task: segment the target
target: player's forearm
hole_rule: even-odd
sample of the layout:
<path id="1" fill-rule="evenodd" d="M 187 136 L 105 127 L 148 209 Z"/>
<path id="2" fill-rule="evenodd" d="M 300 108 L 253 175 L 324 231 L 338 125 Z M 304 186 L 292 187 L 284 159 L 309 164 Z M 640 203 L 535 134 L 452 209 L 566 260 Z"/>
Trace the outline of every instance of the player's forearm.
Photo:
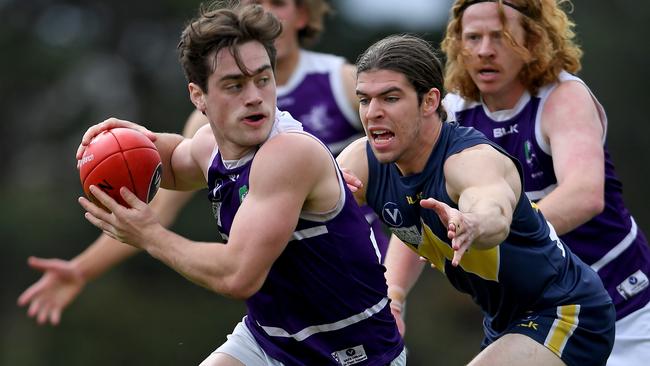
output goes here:
<path id="1" fill-rule="evenodd" d="M 131 246 L 111 238 L 102 233 L 89 247 L 72 260 L 73 263 L 83 276 L 86 281 L 91 281 L 100 276 L 111 268 L 139 252 L 140 250 Z M 172 224 L 180 210 L 192 196 L 193 192 L 181 192 L 165 190 L 160 190 L 153 200 L 150 204 L 152 208 L 156 213 L 161 224 L 166 227 Z"/>
<path id="2" fill-rule="evenodd" d="M 462 198 L 459 206 L 461 211 L 465 214 L 466 225 L 475 225 L 477 228 L 477 235 L 472 242 L 472 247 L 479 249 L 488 249 L 496 246 L 503 242 L 508 236 L 512 215 L 511 211 L 507 209 L 503 203 L 495 201 L 491 199 L 483 199 L 472 204 L 472 206 L 464 210 L 462 206 Z M 460 231 L 464 230 L 461 226 Z"/>
<path id="3" fill-rule="evenodd" d="M 161 183 L 161 187 L 168 189 L 175 189 L 176 185 L 176 181 L 172 161 L 174 152 L 184 139 L 182 135 L 166 133 L 157 133 L 157 138 L 155 142 L 156 147 L 160 155 L 163 167 L 163 171 Z"/>
<path id="4" fill-rule="evenodd" d="M 246 276 L 237 271 L 244 267 L 236 265 L 239 256 L 233 253 L 225 253 L 228 249 L 226 245 L 219 243 L 194 242 L 162 227 L 156 234 L 147 241 L 148 245 L 144 249 L 153 257 L 159 260 L 193 283 L 225 296 L 240 299 L 246 299 L 258 290 L 254 283 L 246 281 Z"/>
<path id="5" fill-rule="evenodd" d="M 424 267 L 424 263 L 419 256 L 393 235 L 386 255 L 385 264 L 387 270 L 385 275 L 388 287 L 388 296 L 393 300 L 397 302 L 403 303 L 408 295 L 409 292 L 417 281 Z"/>
<path id="6" fill-rule="evenodd" d="M 139 252 L 139 250 L 109 237 L 103 233 L 87 248 L 73 259 L 72 262 L 82 275 L 87 282 L 91 281 L 98 277 L 117 264 Z"/>
<path id="7" fill-rule="evenodd" d="M 553 226 L 558 235 L 562 235 L 573 230 L 591 219 L 595 216 L 601 213 L 604 207 L 604 194 L 600 191 L 586 188 L 582 189 L 575 189 L 571 190 L 566 187 L 560 186 L 553 191 L 543 199 L 536 203 L 544 216 Z"/>

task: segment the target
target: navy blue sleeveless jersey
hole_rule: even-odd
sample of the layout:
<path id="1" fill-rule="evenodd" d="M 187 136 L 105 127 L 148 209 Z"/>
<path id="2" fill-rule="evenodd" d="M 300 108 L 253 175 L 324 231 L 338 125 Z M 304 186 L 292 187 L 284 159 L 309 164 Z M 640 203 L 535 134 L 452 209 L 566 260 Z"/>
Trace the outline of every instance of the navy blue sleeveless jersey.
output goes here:
<path id="1" fill-rule="evenodd" d="M 603 137 L 603 151 L 605 159 L 605 206 L 602 212 L 572 231 L 561 236 L 562 241 L 568 245 L 575 254 L 597 271 L 614 302 L 619 320 L 647 305 L 650 300 L 650 249 L 643 231 L 638 227 L 623 200 L 622 185 L 617 176 Z M 463 126 L 475 128 L 522 162 L 526 194 L 534 202 L 541 200 L 556 188 L 558 183 L 555 174 L 550 146 L 542 136 L 541 117 L 543 108 L 551 92 L 563 82 L 573 81 L 581 83 L 588 89 L 587 85 L 579 78 L 564 71 L 559 76 L 559 81 L 545 85 L 534 95 L 525 93 L 513 109 L 491 112 L 482 104 L 466 100 L 455 94 L 448 94 L 443 102 L 452 119 Z M 604 109 L 592 93 L 604 131 L 607 131 L 607 117 Z"/>
<path id="2" fill-rule="evenodd" d="M 338 172 L 341 196 L 336 208 L 326 213 L 302 212 L 290 242 L 273 265 L 261 289 L 246 301 L 248 311 L 245 324 L 266 353 L 287 365 L 387 365 L 403 351 L 403 343 L 390 310 L 384 274 L 385 268 L 379 261 L 379 251 L 364 216 Z M 235 216 L 249 189 L 249 177 L 253 156 L 243 159 L 232 169 L 227 168 L 217 151 L 208 170 L 209 197 L 222 239 L 226 242 Z M 250 222 L 250 229 L 255 230 L 256 222 Z"/>
<path id="3" fill-rule="evenodd" d="M 507 155 L 503 150 L 472 128 L 459 127 L 456 123 L 443 123 L 441 134 L 422 173 L 402 177 L 395 164 L 382 164 L 377 161 L 369 145 L 367 149 L 369 168 L 369 179 L 367 187 L 367 201 L 394 233 L 412 249 L 427 259 L 443 272 L 454 287 L 462 292 L 469 294 L 485 313 L 484 328 L 488 343 L 499 337 L 511 323 L 527 313 L 567 304 L 605 304 L 612 303 L 596 273 L 581 261 L 559 240 L 538 209 L 522 193 L 515 208 L 509 234 L 504 242 L 493 248 L 486 250 L 471 249 L 465 253 L 458 267 L 451 266 L 453 252 L 447 231 L 434 211 L 422 208 L 419 204 L 420 199 L 432 197 L 457 209 L 458 205 L 451 200 L 446 190 L 443 166 L 448 157 L 470 147 L 480 144 L 487 144 Z M 519 170 L 521 175 L 521 170 L 517 161 L 513 159 Z"/>

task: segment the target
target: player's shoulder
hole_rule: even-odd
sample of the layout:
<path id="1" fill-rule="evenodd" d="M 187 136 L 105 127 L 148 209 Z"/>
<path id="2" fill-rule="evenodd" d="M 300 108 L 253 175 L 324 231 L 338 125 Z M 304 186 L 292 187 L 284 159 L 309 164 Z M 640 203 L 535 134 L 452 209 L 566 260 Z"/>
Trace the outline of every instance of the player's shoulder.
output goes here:
<path id="1" fill-rule="evenodd" d="M 574 110 L 578 109 L 592 112 L 597 108 L 596 100 L 592 93 L 584 81 L 576 76 L 563 71 L 559 76 L 557 82 L 541 87 L 540 94 L 543 99 L 546 99 L 543 110 L 544 114 L 557 110 L 561 111 L 567 108 Z"/>
<path id="2" fill-rule="evenodd" d="M 368 142 L 367 136 L 363 136 L 353 141 L 344 149 L 342 153 L 345 152 L 345 153 L 354 154 L 359 153 L 366 150 L 367 140 Z"/>
<path id="3" fill-rule="evenodd" d="M 457 93 L 450 92 L 445 95 L 442 101 L 442 105 L 447 113 L 448 121 L 453 121 L 455 118 L 454 113 L 469 109 L 479 105 L 480 103 L 475 101 L 471 101 L 463 97 Z"/>
<path id="4" fill-rule="evenodd" d="M 251 176 L 266 182 L 289 182 L 297 187 L 311 184 L 317 180 L 325 178 L 334 162 L 334 158 L 326 147 L 314 137 L 304 132 L 296 131 L 278 133 L 270 138 L 260 147 L 253 160 L 251 170 Z"/>
<path id="5" fill-rule="evenodd" d="M 305 69 L 305 71 L 318 72 L 335 71 L 341 69 L 341 66 L 348 63 L 344 57 L 332 54 L 312 51 L 308 50 L 301 50 L 301 58 L 299 66 Z"/>
<path id="6" fill-rule="evenodd" d="M 311 50 L 301 49 L 301 55 L 304 59 L 312 61 L 333 62 L 341 63 L 342 62 L 347 62 L 345 58 L 342 56 L 330 53 L 320 52 Z"/>
<path id="7" fill-rule="evenodd" d="M 213 133 L 209 124 L 205 124 L 199 128 L 190 140 L 192 145 L 191 146 L 192 154 L 197 157 L 202 156 L 210 156 L 216 147 L 216 141 Z"/>
<path id="8" fill-rule="evenodd" d="M 285 161 L 297 164 L 309 163 L 309 161 L 315 159 L 319 160 L 331 155 L 326 146 L 315 137 L 305 132 L 304 131 L 285 131 L 277 133 L 266 141 L 261 147 L 258 154 L 265 159 L 281 162 Z"/>

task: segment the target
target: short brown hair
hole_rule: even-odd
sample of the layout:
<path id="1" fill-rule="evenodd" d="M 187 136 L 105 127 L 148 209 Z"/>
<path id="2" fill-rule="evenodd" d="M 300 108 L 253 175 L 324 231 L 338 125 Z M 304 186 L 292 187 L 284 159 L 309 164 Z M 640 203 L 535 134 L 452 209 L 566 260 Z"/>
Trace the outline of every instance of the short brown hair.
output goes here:
<path id="1" fill-rule="evenodd" d="M 228 48 L 233 55 L 241 71 L 248 76 L 249 72 L 245 67 L 239 55 L 238 46 L 250 41 L 256 41 L 262 44 L 266 50 L 273 68 L 275 68 L 276 56 L 274 41 L 280 34 L 282 29 L 281 24 L 273 15 L 265 11 L 261 6 L 253 4 L 243 6 L 239 5 L 239 1 L 228 0 L 224 1 L 216 1 L 207 6 L 201 6 L 199 10 L 199 16 L 188 24 L 183 32 L 178 46 L 180 62 L 188 81 L 197 84 L 203 91 L 207 92 L 207 78 L 216 70 L 216 55 L 222 48 Z"/>
<path id="2" fill-rule="evenodd" d="M 577 73 L 581 67 L 582 51 L 575 41 L 575 23 L 571 21 L 562 7 L 566 5 L 572 7 L 571 0 L 509 0 L 508 3 L 513 4 L 521 14 L 521 21 L 525 34 L 525 45 L 518 45 L 504 26 L 504 35 L 513 49 L 522 55 L 527 62 L 520 73 L 519 78 L 531 94 L 535 94 L 541 86 L 556 81 L 561 71 L 565 70 L 571 73 Z M 465 69 L 461 40 L 462 26 L 461 22 L 464 11 L 475 0 L 456 0 L 451 10 L 451 16 L 442 45 L 442 49 L 446 54 L 446 80 L 445 84 L 448 90 L 457 92 L 463 97 L 477 102 L 480 98 L 480 92 Z M 493 0 L 498 4 L 501 21 L 505 23 L 504 5 L 503 0 Z"/>

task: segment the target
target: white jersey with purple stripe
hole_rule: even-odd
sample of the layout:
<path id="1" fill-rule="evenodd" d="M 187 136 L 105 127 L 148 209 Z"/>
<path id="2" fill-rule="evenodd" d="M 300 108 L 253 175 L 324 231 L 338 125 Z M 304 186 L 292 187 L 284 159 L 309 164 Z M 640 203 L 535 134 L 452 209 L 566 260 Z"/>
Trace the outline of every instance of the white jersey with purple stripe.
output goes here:
<path id="1" fill-rule="evenodd" d="M 622 185 L 615 173 L 613 163 L 605 146 L 605 132 L 602 140 L 605 156 L 605 207 L 603 212 L 571 232 L 561 236 L 562 240 L 584 261 L 598 272 L 615 304 L 617 311 L 617 320 L 646 305 L 650 300 L 650 289 L 648 277 L 650 273 L 650 251 L 645 237 L 634 221 L 623 202 Z M 491 112 L 481 103 L 466 101 L 456 94 L 449 93 L 442 102 L 449 113 L 449 119 L 458 121 L 462 125 L 476 128 L 520 161 L 524 171 L 525 192 L 532 201 L 539 201 L 557 187 L 557 179 L 554 172 L 550 146 L 542 137 L 541 126 L 542 109 L 549 95 L 560 83 L 554 83 L 542 87 L 536 95 L 524 94 L 513 109 Z M 597 107 L 604 132 L 607 128 L 607 118 L 603 107 L 592 94 L 593 101 Z M 576 81 L 586 86 L 582 80 L 566 72 L 561 72 L 559 82 Z"/>
<path id="2" fill-rule="evenodd" d="M 351 106 L 346 94 L 341 71 L 345 62 L 344 58 L 338 56 L 304 50 L 301 50 L 297 67 L 286 84 L 277 87 L 277 105 L 280 110 L 287 111 L 298 120 L 302 122 L 304 130 L 314 135 L 326 144 L 333 154 L 337 154 L 350 143 L 363 135 L 363 128 L 359 121 L 357 111 Z"/>
<path id="3" fill-rule="evenodd" d="M 264 351 L 275 359 L 287 365 L 387 365 L 403 351 L 403 344 L 389 307 L 383 266 L 379 260 L 379 251 L 363 215 L 337 169 L 341 195 L 335 208 L 326 213 L 302 212 L 290 242 L 271 268 L 262 288 L 246 301 L 247 309 L 246 325 Z M 223 161 L 219 152 L 215 151 L 208 171 L 209 193 L 220 234 L 226 243 L 237 210 L 248 192 L 249 176 L 254 153 L 238 161 Z M 250 222 L 251 230 L 255 230 L 255 222 Z"/>

